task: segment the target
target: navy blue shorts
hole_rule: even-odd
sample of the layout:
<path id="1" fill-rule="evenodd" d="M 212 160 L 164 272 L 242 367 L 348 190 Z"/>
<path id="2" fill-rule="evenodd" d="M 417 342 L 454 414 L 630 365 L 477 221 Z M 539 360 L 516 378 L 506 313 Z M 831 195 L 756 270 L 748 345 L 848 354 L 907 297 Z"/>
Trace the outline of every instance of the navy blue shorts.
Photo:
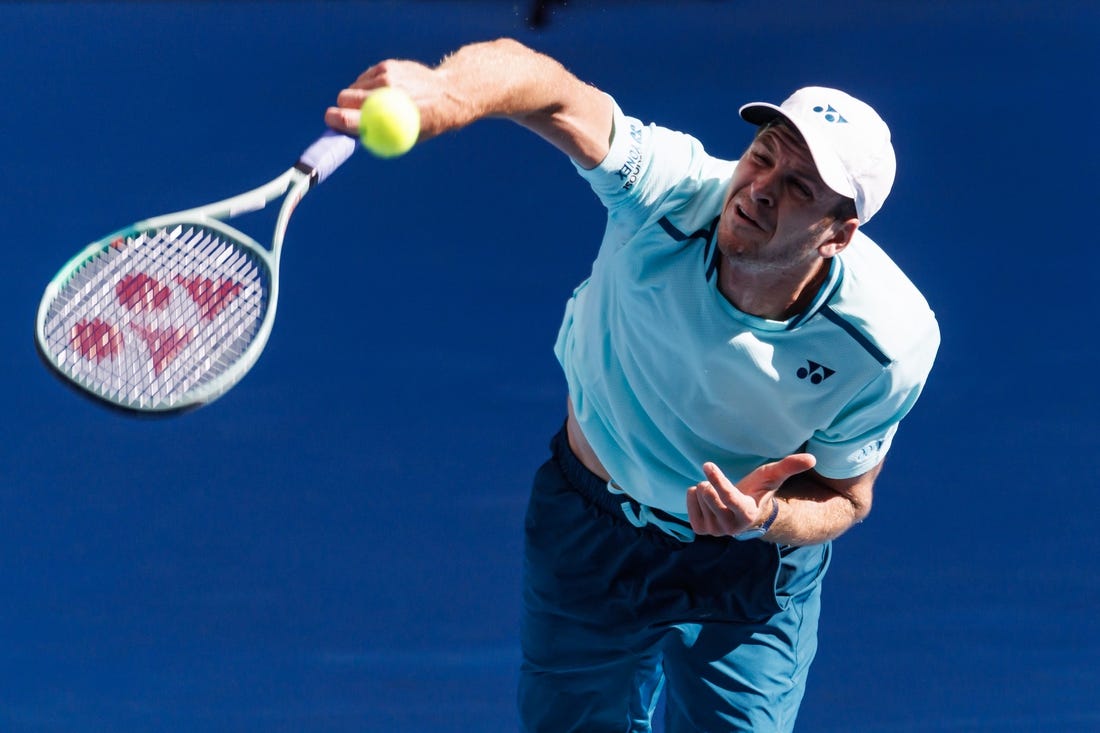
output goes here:
<path id="1" fill-rule="evenodd" d="M 816 647 L 821 581 L 828 565 L 830 546 L 782 547 L 758 540 L 703 537 L 684 543 L 651 525 L 636 527 L 623 515 L 622 500 L 571 454 L 564 429 L 551 440 L 552 457 L 536 473 L 525 524 L 524 597 L 521 636 L 523 652 L 519 694 L 520 715 L 526 730 L 552 732 L 647 731 L 659 694 L 666 688 L 666 727 L 670 733 L 705 731 L 791 731 Z"/>

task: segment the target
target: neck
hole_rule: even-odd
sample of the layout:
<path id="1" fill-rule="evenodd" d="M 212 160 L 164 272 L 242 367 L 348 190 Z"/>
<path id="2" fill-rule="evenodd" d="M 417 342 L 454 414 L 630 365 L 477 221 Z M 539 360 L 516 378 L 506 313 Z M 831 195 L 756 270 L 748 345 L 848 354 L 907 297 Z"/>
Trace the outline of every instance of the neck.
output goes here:
<path id="1" fill-rule="evenodd" d="M 746 268 L 730 262 L 726 257 L 719 261 L 719 290 L 728 301 L 744 313 L 772 320 L 786 320 L 805 310 L 817 295 L 828 276 L 830 262 L 826 259 L 817 259 L 804 270 L 774 270 Z"/>

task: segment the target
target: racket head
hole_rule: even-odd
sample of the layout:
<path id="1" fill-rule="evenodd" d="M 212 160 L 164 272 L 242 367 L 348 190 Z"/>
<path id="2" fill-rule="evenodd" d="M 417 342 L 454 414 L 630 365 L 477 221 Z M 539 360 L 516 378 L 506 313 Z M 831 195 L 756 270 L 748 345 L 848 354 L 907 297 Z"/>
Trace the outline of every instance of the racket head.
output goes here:
<path id="1" fill-rule="evenodd" d="M 244 376 L 261 354 L 271 330 L 277 303 L 277 259 L 248 236 L 221 221 L 204 217 L 163 217 L 130 226 L 93 243 L 68 262 L 47 286 L 36 316 L 36 345 L 42 360 L 65 382 L 102 403 L 134 414 L 171 414 L 198 407 L 219 397 Z"/>

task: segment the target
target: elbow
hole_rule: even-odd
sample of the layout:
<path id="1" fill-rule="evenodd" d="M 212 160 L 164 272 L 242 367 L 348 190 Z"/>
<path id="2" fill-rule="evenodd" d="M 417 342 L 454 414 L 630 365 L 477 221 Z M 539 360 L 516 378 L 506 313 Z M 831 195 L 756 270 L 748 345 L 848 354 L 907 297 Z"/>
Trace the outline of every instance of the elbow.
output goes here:
<path id="1" fill-rule="evenodd" d="M 872 507 L 872 499 L 870 495 L 863 499 L 855 499 L 851 500 L 853 516 L 853 524 L 858 524 L 864 521 L 870 514 Z"/>
<path id="2" fill-rule="evenodd" d="M 512 37 L 502 36 L 491 42 L 493 45 L 497 45 L 503 47 L 521 48 L 526 48 L 526 46 L 516 39 Z"/>
<path id="3" fill-rule="evenodd" d="M 487 45 L 495 50 L 507 53 L 535 53 L 531 48 L 514 38 L 510 37 L 500 37 L 492 41 L 488 41 Z"/>
<path id="4" fill-rule="evenodd" d="M 845 495 L 851 506 L 854 525 L 864 521 L 869 515 L 872 508 L 874 492 L 874 486 L 882 467 L 881 463 L 861 476 L 857 477 L 847 489 Z"/>

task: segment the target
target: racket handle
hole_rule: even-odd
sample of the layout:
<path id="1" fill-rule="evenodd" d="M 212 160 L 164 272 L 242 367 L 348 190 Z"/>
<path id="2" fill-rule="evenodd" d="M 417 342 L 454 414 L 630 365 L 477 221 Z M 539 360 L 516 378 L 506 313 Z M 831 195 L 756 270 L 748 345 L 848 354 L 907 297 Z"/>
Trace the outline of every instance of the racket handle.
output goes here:
<path id="1" fill-rule="evenodd" d="M 300 157 L 296 167 L 311 176 L 313 185 L 317 185 L 323 181 L 352 155 L 356 149 L 358 141 L 353 137 L 329 130 L 308 147 Z"/>

